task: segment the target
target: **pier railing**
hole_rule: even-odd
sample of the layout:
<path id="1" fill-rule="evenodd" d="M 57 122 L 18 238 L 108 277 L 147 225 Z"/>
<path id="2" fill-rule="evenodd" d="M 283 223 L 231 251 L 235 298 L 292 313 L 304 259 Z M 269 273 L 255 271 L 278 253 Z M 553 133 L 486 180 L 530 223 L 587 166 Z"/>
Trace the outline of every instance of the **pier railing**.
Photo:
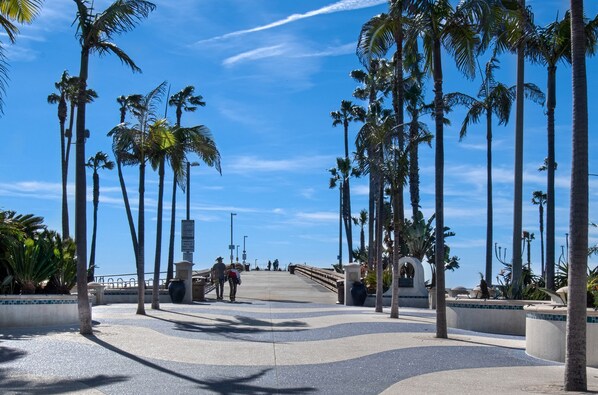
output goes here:
<path id="1" fill-rule="evenodd" d="M 305 265 L 294 265 L 294 273 L 300 275 L 307 277 L 328 289 L 333 292 L 337 293 L 337 280 L 344 280 L 344 274 L 338 273 L 331 269 L 325 269 L 313 267 Z"/>

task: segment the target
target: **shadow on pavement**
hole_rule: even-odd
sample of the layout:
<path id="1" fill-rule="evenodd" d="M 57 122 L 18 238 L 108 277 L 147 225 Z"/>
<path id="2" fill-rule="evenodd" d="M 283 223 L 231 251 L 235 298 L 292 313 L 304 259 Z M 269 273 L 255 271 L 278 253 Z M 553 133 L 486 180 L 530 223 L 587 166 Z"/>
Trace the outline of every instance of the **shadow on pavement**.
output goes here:
<path id="1" fill-rule="evenodd" d="M 303 394 L 313 392 L 313 388 L 306 387 L 288 388 L 281 389 L 251 384 L 251 382 L 259 379 L 272 369 L 264 369 L 257 373 L 248 375 L 245 377 L 232 377 L 227 379 L 220 377 L 201 380 L 172 370 L 156 364 L 120 349 L 100 339 L 93 335 L 86 337 L 91 341 L 108 350 L 146 367 L 161 372 L 197 385 L 198 391 L 210 391 L 214 393 L 225 394 L 234 394 L 238 393 L 249 394 Z"/>

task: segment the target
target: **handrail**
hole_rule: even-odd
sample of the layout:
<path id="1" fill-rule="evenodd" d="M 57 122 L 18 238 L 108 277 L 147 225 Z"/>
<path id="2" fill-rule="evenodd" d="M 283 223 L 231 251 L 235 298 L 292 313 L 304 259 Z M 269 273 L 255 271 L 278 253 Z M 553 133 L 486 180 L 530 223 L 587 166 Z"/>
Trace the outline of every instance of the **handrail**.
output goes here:
<path id="1" fill-rule="evenodd" d="M 305 265 L 294 265 L 294 272 L 309 278 L 333 292 L 337 293 L 337 281 L 344 280 L 344 275 L 331 270 L 313 267 Z"/>

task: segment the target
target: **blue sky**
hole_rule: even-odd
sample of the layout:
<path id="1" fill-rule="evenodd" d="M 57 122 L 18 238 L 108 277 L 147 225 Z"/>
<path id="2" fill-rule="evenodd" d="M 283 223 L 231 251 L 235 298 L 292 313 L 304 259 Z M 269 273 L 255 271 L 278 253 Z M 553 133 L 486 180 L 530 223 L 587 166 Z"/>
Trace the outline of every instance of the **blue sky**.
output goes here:
<path id="1" fill-rule="evenodd" d="M 156 0 L 157 9 L 133 31 L 114 40 L 144 72 L 135 75 L 114 57 L 91 57 L 89 85 L 100 97 L 87 109 L 87 128 L 92 132 L 86 148 L 88 157 L 100 150 L 112 154 L 107 132 L 120 121 L 116 96 L 147 92 L 167 80 L 173 93 L 193 84 L 208 106 L 182 116 L 184 126 L 203 124 L 211 128 L 222 157 L 222 175 L 204 165 L 191 169 L 191 217 L 196 220 L 195 268 L 208 268 L 219 255 L 229 258 L 230 213 L 234 211 L 234 242 L 242 253 L 245 234 L 248 261 L 263 267 L 269 259 L 327 267 L 336 262 L 338 250 L 338 190 L 328 189 L 329 169 L 343 153 L 342 128 L 333 128 L 329 113 L 339 107 L 341 100 L 350 99 L 356 84 L 348 75 L 351 70 L 362 68 L 353 52 L 362 23 L 388 9 L 384 0 L 318 0 L 300 1 L 264 0 Z M 22 28 L 17 44 L 7 48 L 10 81 L 5 96 L 4 114 L 0 119 L 0 208 L 43 216 L 50 229 L 60 230 L 59 126 L 55 107 L 45 101 L 65 68 L 72 76 L 79 73 L 79 50 L 74 28 L 75 6 L 71 0 L 48 0 L 36 23 Z M 464 113 L 460 108 L 448 115 L 453 124 L 445 130 L 445 222 L 457 235 L 448 240 L 452 253 L 461 257 L 461 269 L 447 275 L 447 286 L 475 286 L 484 267 L 485 219 L 485 132 L 482 126 L 472 128 L 461 143 L 457 135 Z M 103 171 L 100 175 L 101 189 L 97 260 L 99 274 L 134 273 L 134 258 L 116 171 Z M 532 246 L 532 263 L 539 273 L 538 208 L 530 203 L 533 190 L 545 190 L 545 174 L 536 171 L 546 155 L 545 109 L 527 102 L 525 113 L 523 228 L 537 234 Z M 558 66 L 556 131 L 557 137 L 557 257 L 568 233 L 571 110 L 569 66 Z M 495 241 L 511 250 L 514 112 L 510 124 L 494 128 L 494 169 Z M 157 197 L 157 175 L 149 172 L 146 187 L 146 271 L 153 269 Z M 432 214 L 434 203 L 434 167 L 433 148 L 421 147 L 422 208 L 427 218 Z M 598 162 L 591 154 L 598 149 L 593 126 L 598 122 L 595 98 L 597 59 L 587 59 L 590 119 L 590 171 L 598 174 Z M 480 81 L 469 81 L 455 72 L 452 60 L 444 58 L 445 93 L 457 90 L 475 95 Z M 568 7 L 568 0 L 532 1 L 536 24 L 547 24 Z M 365 178 L 351 182 L 354 215 L 367 206 L 367 183 Z M 503 54 L 497 78 L 511 86 L 515 80 L 515 58 Z M 545 89 L 546 73 L 542 67 L 528 66 L 525 79 Z M 597 222 L 598 178 L 590 177 L 590 220 Z M 130 195 L 136 196 L 137 169 L 127 168 L 125 174 Z M 74 171 L 71 167 L 69 184 L 71 223 L 74 219 Z M 168 230 L 171 177 L 167 177 L 164 219 Z M 177 220 L 185 215 L 185 195 L 178 193 Z M 598 4 L 586 1 L 586 15 L 597 15 Z M 177 223 L 176 260 L 180 259 L 180 228 Z M 591 230 L 590 244 L 598 243 L 598 232 Z M 353 141 L 359 124 L 350 126 L 350 137 Z M 110 2 L 103 0 L 94 2 L 102 10 Z M 162 263 L 165 268 L 167 246 L 164 242 Z M 91 233 L 91 188 L 88 227 Z M 494 260 L 495 274 L 503 265 Z M 167 114 L 173 120 L 173 108 Z"/>

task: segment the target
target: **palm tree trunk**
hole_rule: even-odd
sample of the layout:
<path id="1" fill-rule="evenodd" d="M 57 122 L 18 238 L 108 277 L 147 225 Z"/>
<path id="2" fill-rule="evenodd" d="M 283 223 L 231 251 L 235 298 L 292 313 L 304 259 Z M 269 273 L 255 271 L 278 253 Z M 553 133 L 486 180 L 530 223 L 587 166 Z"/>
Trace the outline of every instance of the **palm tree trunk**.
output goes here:
<path id="1" fill-rule="evenodd" d="M 89 50 L 83 46 L 81 56 L 81 61 L 79 77 L 79 99 L 77 115 L 76 148 L 76 175 L 75 198 L 75 237 L 77 257 L 77 279 L 78 309 L 80 325 L 79 333 L 83 334 L 92 334 L 91 311 L 89 303 L 87 281 L 87 243 L 86 176 L 85 142 L 86 138 L 85 117 L 85 95 L 88 72 Z"/>
<path id="2" fill-rule="evenodd" d="M 487 109 L 487 168 L 487 218 L 486 241 L 486 254 L 485 279 L 489 287 L 492 283 L 493 237 L 493 199 L 492 170 L 492 114 L 491 109 Z"/>
<path id="3" fill-rule="evenodd" d="M 63 240 L 69 237 L 70 230 L 69 227 L 68 202 L 67 187 L 67 164 L 65 160 L 66 153 L 65 130 L 65 119 L 60 119 L 60 129 L 61 151 L 61 157 L 62 197 L 62 236 Z M 64 111 L 66 117 L 66 108 Z"/>
<path id="4" fill-rule="evenodd" d="M 138 305 L 136 314 L 145 315 L 144 301 L 145 291 L 144 255 L 144 212 L 145 168 L 146 164 L 143 161 L 139 166 L 139 201 L 138 224 L 138 248 L 137 259 L 138 295 Z"/>
<path id="5" fill-rule="evenodd" d="M 393 190 L 393 210 L 394 234 L 392 268 L 392 296 L 390 318 L 399 318 L 399 288 L 398 284 L 399 280 L 399 271 L 400 237 L 400 228 L 399 224 L 402 224 L 399 218 L 399 205 L 396 198 L 399 193 L 399 189 L 395 187 Z"/>
<path id="6" fill-rule="evenodd" d="M 160 309 L 159 300 L 159 283 L 161 260 L 162 225 L 163 206 L 164 184 L 164 169 L 165 167 L 164 158 L 161 157 L 159 167 L 159 185 L 158 198 L 157 219 L 156 242 L 154 273 L 152 296 L 152 309 Z"/>
<path id="7" fill-rule="evenodd" d="M 555 131 L 554 118 L 556 103 L 555 97 L 556 85 L 556 66 L 548 67 L 547 102 L 547 134 L 548 142 L 547 175 L 546 223 L 546 287 L 551 290 L 555 290 L 554 277 L 555 273 L 555 180 Z"/>
<path id="8" fill-rule="evenodd" d="M 88 275 L 88 282 L 94 281 L 95 267 L 95 254 L 96 248 L 97 226 L 97 215 L 99 203 L 99 176 L 96 169 L 94 169 L 93 178 L 93 221 L 92 238 L 91 243 L 89 264 Z"/>
<path id="9" fill-rule="evenodd" d="M 545 273 L 545 269 L 544 240 L 544 207 L 542 202 L 540 199 L 539 212 L 539 216 L 540 216 L 539 220 L 541 251 L 541 272 L 542 278 L 546 280 Z"/>
<path id="10" fill-rule="evenodd" d="M 129 200 L 124 178 L 122 171 L 122 165 L 117 155 L 116 159 L 119 181 L 123 198 L 132 241 L 135 257 L 135 263 L 137 268 L 138 262 L 138 243 L 136 231 Z"/>
<path id="11" fill-rule="evenodd" d="M 343 217 L 345 228 L 345 233 L 347 241 L 348 255 L 348 262 L 351 263 L 353 262 L 353 256 L 352 233 L 352 226 L 351 209 L 350 194 L 349 177 L 343 183 L 343 201 L 344 205 L 343 210 Z"/>
<path id="12" fill-rule="evenodd" d="M 168 258 L 167 271 L 166 284 L 169 284 L 173 277 L 174 273 L 174 250 L 175 232 L 176 210 L 177 177 L 175 173 L 173 181 L 172 201 L 171 208 L 171 220 L 170 224 L 169 245 Z"/>
<path id="13" fill-rule="evenodd" d="M 393 109 L 395 113 L 395 118 L 397 130 L 397 140 L 399 148 L 402 152 L 405 144 L 404 133 L 404 93 L 403 80 L 404 76 L 403 71 L 403 30 L 401 16 L 397 18 L 396 28 L 394 30 L 394 35 L 396 50 L 394 57 L 394 78 L 393 101 Z M 398 223 L 403 223 L 404 219 L 404 205 L 403 182 L 397 185 L 398 190 L 397 199 Z M 399 226 L 395 221 L 395 227 Z M 394 4 L 399 1 L 393 0 Z"/>
<path id="14" fill-rule="evenodd" d="M 447 338 L 447 330 L 445 288 L 444 255 L 444 198 L 443 194 L 444 176 L 444 157 L 443 134 L 444 109 L 443 100 L 443 79 L 441 59 L 441 44 L 439 39 L 434 40 L 433 56 L 434 68 L 433 66 L 435 102 L 435 186 L 435 219 L 436 223 L 435 232 L 435 248 L 436 282 L 437 302 L 436 337 L 441 338 Z"/>
<path id="15" fill-rule="evenodd" d="M 587 314 L 586 301 L 588 234 L 588 116 L 587 103 L 587 83 L 585 57 L 585 42 L 582 0 L 571 0 L 572 83 L 573 88 L 572 159 L 571 181 L 570 216 L 569 233 L 570 237 L 569 260 L 568 295 L 566 335 L 565 373 L 564 382 L 566 391 L 576 391 L 585 392 L 587 388 L 586 355 L 586 318 Z"/>
<path id="16" fill-rule="evenodd" d="M 339 240 L 338 261 L 339 267 L 342 267 L 342 237 L 343 215 L 343 190 L 342 185 L 339 185 Z"/>
<path id="17" fill-rule="evenodd" d="M 525 62 L 524 51 L 524 43 L 518 44 L 517 55 L 516 107 L 515 136 L 514 189 L 512 249 L 513 253 L 512 258 L 512 276 L 511 281 L 513 289 L 513 294 L 515 298 L 520 298 L 522 289 L 522 246 L 521 242 L 522 232 L 522 215 L 523 163 L 523 128 L 524 124 L 523 120 L 524 114 L 524 66 Z M 519 0 L 520 8 L 520 27 L 523 31 L 525 20 L 524 12 L 525 8 L 525 0 Z"/>
<path id="18" fill-rule="evenodd" d="M 409 179 L 410 197 L 412 209 L 412 218 L 415 219 L 419 210 L 419 176 L 418 153 L 418 144 L 413 144 L 413 142 L 409 150 Z M 413 114 L 413 119 L 410 126 L 410 140 L 414 141 L 419 133 L 418 118 L 418 112 L 416 109 Z"/>
<path id="19" fill-rule="evenodd" d="M 376 198 L 377 204 L 376 239 L 376 295 L 375 312 L 383 313 L 383 273 L 382 250 L 383 231 L 384 223 L 384 202 L 383 198 L 384 188 L 384 184 L 380 176 L 378 175 L 376 184 L 377 194 Z"/>

